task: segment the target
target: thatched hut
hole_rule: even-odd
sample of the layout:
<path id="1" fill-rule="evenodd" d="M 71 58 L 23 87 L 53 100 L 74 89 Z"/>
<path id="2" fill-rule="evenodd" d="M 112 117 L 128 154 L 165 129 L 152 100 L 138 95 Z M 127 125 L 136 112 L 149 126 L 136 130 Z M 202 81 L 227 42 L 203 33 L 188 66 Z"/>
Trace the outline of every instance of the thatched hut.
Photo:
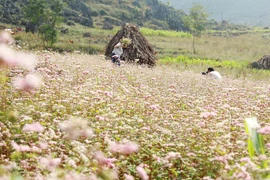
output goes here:
<path id="1" fill-rule="evenodd" d="M 123 47 L 123 53 L 121 57 L 121 60 L 123 60 L 127 62 L 136 62 L 139 64 L 145 64 L 151 67 L 155 66 L 156 62 L 155 52 L 153 48 L 149 43 L 145 37 L 141 34 L 139 28 L 133 25 L 127 24 L 125 24 L 116 34 L 107 45 L 106 48 L 105 56 L 109 59 L 111 55 L 114 47 L 117 43 L 123 41 L 123 39 L 128 39 L 132 41 L 125 47 Z"/>
<path id="2" fill-rule="evenodd" d="M 250 65 L 252 68 L 261 69 L 265 69 L 270 70 L 270 55 L 264 55 L 263 57 L 256 62 L 251 63 Z"/>

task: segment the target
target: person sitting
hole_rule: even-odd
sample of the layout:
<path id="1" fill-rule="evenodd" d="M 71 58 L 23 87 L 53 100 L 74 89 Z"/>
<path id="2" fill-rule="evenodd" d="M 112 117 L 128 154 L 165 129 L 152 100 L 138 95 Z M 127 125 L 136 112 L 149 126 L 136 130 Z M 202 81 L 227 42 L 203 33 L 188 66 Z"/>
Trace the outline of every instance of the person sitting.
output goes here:
<path id="1" fill-rule="evenodd" d="M 116 63 L 119 67 L 120 65 L 120 58 L 123 52 L 122 45 L 120 41 L 119 43 L 117 43 L 114 47 L 111 58 L 112 58 L 112 62 L 115 64 Z"/>
<path id="2" fill-rule="evenodd" d="M 222 78 L 219 72 L 215 71 L 214 68 L 210 67 L 209 67 L 207 71 L 208 72 L 204 72 L 201 74 L 206 75 L 207 75 L 215 79 L 222 79 Z"/>

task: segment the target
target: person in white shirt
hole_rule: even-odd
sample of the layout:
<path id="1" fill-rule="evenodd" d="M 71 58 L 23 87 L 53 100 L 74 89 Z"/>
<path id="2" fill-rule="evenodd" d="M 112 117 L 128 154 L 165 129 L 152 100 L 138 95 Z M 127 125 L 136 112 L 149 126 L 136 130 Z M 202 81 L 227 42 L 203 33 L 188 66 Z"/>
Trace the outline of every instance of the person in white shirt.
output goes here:
<path id="1" fill-rule="evenodd" d="M 201 73 L 204 75 L 208 75 L 208 76 L 213 78 L 216 79 L 222 79 L 222 77 L 219 72 L 215 71 L 214 68 L 210 67 L 209 67 L 206 73 L 205 72 Z"/>
<path id="2" fill-rule="evenodd" d="M 120 66 L 120 56 L 122 55 L 123 51 L 121 42 L 117 43 L 114 47 L 112 54 L 111 58 L 112 56 L 112 62 L 115 63 Z"/>

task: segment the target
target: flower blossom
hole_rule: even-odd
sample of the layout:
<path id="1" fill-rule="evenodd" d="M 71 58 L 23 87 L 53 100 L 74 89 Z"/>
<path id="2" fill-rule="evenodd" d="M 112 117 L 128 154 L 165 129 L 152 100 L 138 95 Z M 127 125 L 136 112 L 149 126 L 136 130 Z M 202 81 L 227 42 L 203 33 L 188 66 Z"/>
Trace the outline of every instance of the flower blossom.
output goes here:
<path id="1" fill-rule="evenodd" d="M 22 67 L 23 68 L 29 70 L 33 69 L 36 65 L 36 59 L 35 55 L 31 54 L 21 53 L 21 52 L 19 53 L 15 53 L 13 59 L 13 65 Z"/>
<path id="2" fill-rule="evenodd" d="M 126 174 L 124 174 L 125 180 L 134 180 L 134 177 L 130 175 Z"/>
<path id="3" fill-rule="evenodd" d="M 94 159 L 96 159 L 99 165 L 104 166 L 106 166 L 110 168 L 116 167 L 115 166 L 114 162 L 118 160 L 114 158 L 106 158 L 104 154 L 102 152 L 98 152 L 94 155 Z"/>
<path id="4" fill-rule="evenodd" d="M 22 90 L 27 92 L 31 92 L 33 90 L 40 88 L 42 82 L 40 77 L 33 74 L 28 74 L 25 78 L 19 77 L 15 78 L 13 82 L 13 86 L 17 89 Z"/>
<path id="5" fill-rule="evenodd" d="M 47 158 L 43 157 L 39 160 L 40 165 L 44 168 L 48 170 L 51 170 L 56 167 L 61 163 L 61 159 L 59 158 L 49 158 L 51 157 Z"/>
<path id="6" fill-rule="evenodd" d="M 241 158 L 240 161 L 241 162 L 251 163 L 252 162 L 250 158 L 248 157 L 243 157 L 245 158 Z"/>
<path id="7" fill-rule="evenodd" d="M 158 104 L 154 104 L 149 107 L 154 110 L 159 110 L 159 105 Z"/>
<path id="8" fill-rule="evenodd" d="M 218 115 L 214 112 L 202 112 L 200 115 L 200 117 L 206 119 L 210 119 Z"/>
<path id="9" fill-rule="evenodd" d="M 202 180 L 213 180 L 211 177 L 207 176 L 202 178 L 204 179 Z"/>
<path id="10" fill-rule="evenodd" d="M 141 130 L 150 131 L 152 129 L 149 127 L 142 127 Z"/>
<path id="11" fill-rule="evenodd" d="M 62 131 L 65 132 L 66 138 L 69 139 L 76 139 L 81 136 L 87 138 L 92 136 L 93 134 L 93 130 L 86 124 L 88 124 L 87 120 L 72 117 L 70 120 L 65 121 L 61 123 L 59 123 L 59 126 Z"/>
<path id="12" fill-rule="evenodd" d="M 187 156 L 196 156 L 196 154 L 192 153 L 187 153 Z"/>
<path id="13" fill-rule="evenodd" d="M 228 163 L 228 158 L 224 156 L 217 156 L 212 159 L 214 161 L 215 160 L 223 163 L 226 164 Z"/>
<path id="14" fill-rule="evenodd" d="M 4 44 L 0 44 L 0 65 L 1 67 L 5 66 L 9 66 L 11 67 L 15 66 L 19 66 L 28 70 L 30 70 L 35 67 L 36 59 L 36 57 L 35 56 L 31 54 L 21 53 L 17 53 L 10 48 L 6 45 Z"/>
<path id="15" fill-rule="evenodd" d="M 36 123 L 29 124 L 25 124 L 22 130 L 25 131 L 39 132 L 43 132 L 44 131 L 44 127 L 38 122 L 34 122 Z"/>
<path id="16" fill-rule="evenodd" d="M 202 128 L 206 126 L 205 122 L 199 122 L 198 125 Z"/>
<path id="17" fill-rule="evenodd" d="M 268 148 L 266 149 L 270 149 L 270 143 L 268 143 L 264 145 Z"/>
<path id="18" fill-rule="evenodd" d="M 83 71 L 82 74 L 84 75 L 88 75 L 89 73 L 89 71 Z"/>
<path id="19" fill-rule="evenodd" d="M 111 92 L 107 92 L 107 91 L 104 93 L 107 97 L 112 98 L 113 97 L 113 93 Z"/>
<path id="20" fill-rule="evenodd" d="M 148 180 L 149 178 L 149 177 L 144 169 L 145 168 L 143 168 L 139 166 L 137 166 L 136 169 L 136 171 L 139 177 L 143 180 Z"/>
<path id="21" fill-rule="evenodd" d="M 181 157 L 180 153 L 173 152 L 169 152 L 166 157 L 165 159 L 169 160 L 168 161 L 176 159 Z"/>
<path id="22" fill-rule="evenodd" d="M 261 134 L 270 134 L 270 126 L 265 126 L 267 127 L 264 127 L 258 130 L 257 132 Z"/>
<path id="23" fill-rule="evenodd" d="M 105 117 L 101 116 L 96 116 L 97 121 L 98 120 L 103 121 L 105 120 Z"/>
<path id="24" fill-rule="evenodd" d="M 9 32 L 4 31 L 0 33 L 0 43 L 9 44 L 10 44 L 14 43 L 14 39 Z"/>
<path id="25" fill-rule="evenodd" d="M 130 142 L 123 144 L 115 143 L 113 142 L 109 144 L 109 150 L 114 153 L 119 153 L 124 155 L 128 155 L 127 156 L 133 153 L 135 153 L 139 151 L 139 147 L 136 143 L 132 142 Z"/>
<path id="26" fill-rule="evenodd" d="M 27 145 L 19 145 L 15 142 L 13 141 L 11 144 L 13 148 L 17 151 L 23 152 L 27 152 L 31 151 L 31 148 Z"/>
<path id="27" fill-rule="evenodd" d="M 12 66 L 14 63 L 13 61 L 14 57 L 13 59 L 14 55 L 14 51 L 7 46 L 8 45 L 0 44 L 0 67 L 8 66 Z"/>
<path id="28" fill-rule="evenodd" d="M 44 142 L 39 142 L 39 147 L 42 149 L 47 149 L 48 147 L 48 143 Z"/>

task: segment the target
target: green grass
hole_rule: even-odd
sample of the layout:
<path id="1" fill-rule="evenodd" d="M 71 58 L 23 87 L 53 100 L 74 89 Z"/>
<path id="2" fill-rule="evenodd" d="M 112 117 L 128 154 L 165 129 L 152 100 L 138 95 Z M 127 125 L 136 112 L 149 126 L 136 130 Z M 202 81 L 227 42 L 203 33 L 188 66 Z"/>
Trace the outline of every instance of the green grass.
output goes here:
<path id="1" fill-rule="evenodd" d="M 246 61 L 238 61 L 222 60 L 224 61 L 210 59 L 206 59 L 192 58 L 184 56 L 179 56 L 175 58 L 168 57 L 164 58 L 159 61 L 161 63 L 168 63 L 166 62 L 173 63 L 183 63 L 189 65 L 205 65 L 217 67 L 234 68 L 240 68 L 247 67 L 249 63 Z"/>
<path id="2" fill-rule="evenodd" d="M 186 37 L 190 38 L 193 36 L 189 33 L 178 31 L 161 30 L 155 30 L 147 28 L 141 28 L 140 31 L 143 35 L 148 36 L 146 35 L 153 36 L 170 37 L 178 37 L 182 38 Z"/>
<path id="3" fill-rule="evenodd" d="M 180 69 L 184 70 L 189 69 L 197 73 L 205 72 L 206 71 L 208 67 L 213 67 L 218 71 L 225 77 L 236 78 L 242 78 L 247 79 L 260 80 L 264 79 L 265 80 L 269 79 L 270 74 L 270 70 L 261 70 L 249 68 L 249 63 L 248 61 L 244 61 L 222 60 L 218 60 L 206 58 L 197 58 L 180 55 L 181 56 L 175 57 L 165 57 L 159 60 L 158 63 L 160 65 L 171 66 L 175 66 L 179 69 Z"/>

